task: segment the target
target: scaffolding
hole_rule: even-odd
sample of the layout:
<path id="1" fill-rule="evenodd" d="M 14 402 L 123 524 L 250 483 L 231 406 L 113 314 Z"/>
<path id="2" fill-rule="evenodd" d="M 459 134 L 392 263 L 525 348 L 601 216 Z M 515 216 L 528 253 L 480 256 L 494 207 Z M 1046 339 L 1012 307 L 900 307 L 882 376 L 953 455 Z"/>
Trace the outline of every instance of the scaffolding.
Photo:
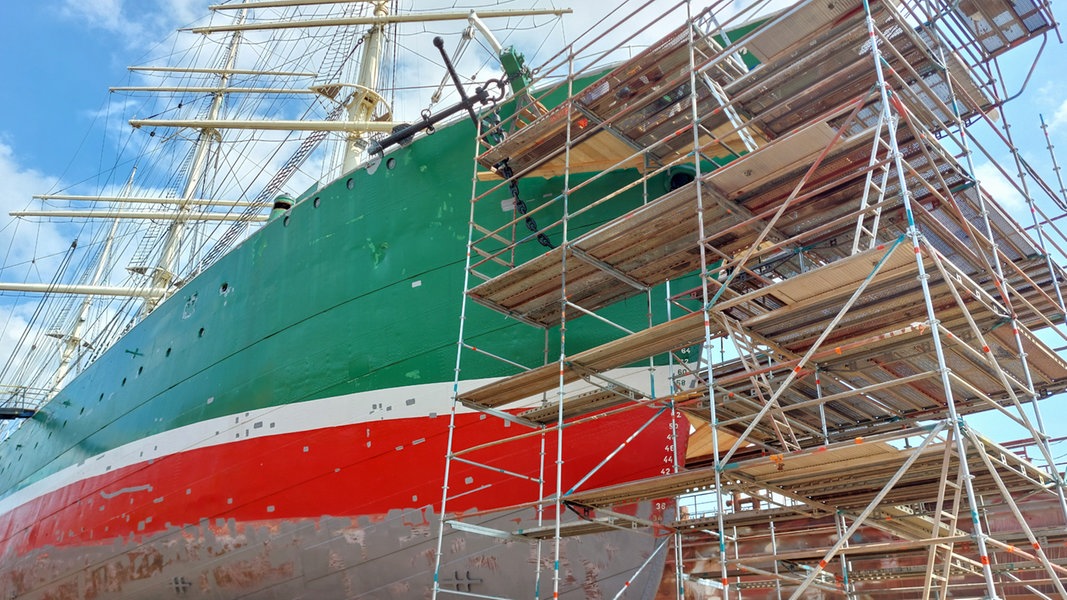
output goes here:
<path id="1" fill-rule="evenodd" d="M 529 545 L 534 569 L 546 570 L 533 597 L 560 594 L 564 539 L 625 529 L 667 564 L 659 597 L 799 598 L 816 592 L 845 598 L 1067 597 L 1067 500 L 1037 401 L 1067 390 L 1067 364 L 1048 340 L 1064 338 L 1063 268 L 1054 222 L 1027 196 L 1035 223 L 1024 227 L 976 180 L 971 126 L 993 123 L 1005 96 L 997 81 L 999 56 L 1032 39 L 1047 37 L 1057 26 L 1046 2 L 997 0 L 864 2 L 802 2 L 772 13 L 760 1 L 739 11 L 733 2 L 717 1 L 696 14 L 689 3 L 639 8 L 626 17 L 633 23 L 682 25 L 623 64 L 580 63 L 581 48 L 570 47 L 543 71 L 565 73 L 560 100 L 536 119 L 508 118 L 479 135 L 476 179 L 499 182 L 473 194 L 463 319 L 477 306 L 545 332 L 544 364 L 530 366 L 460 337 L 454 411 L 477 411 L 517 426 L 490 443 L 450 435 L 440 525 Z M 507 531 L 480 527 L 477 514 L 449 512 L 459 489 L 449 477 L 457 461 L 538 483 L 527 504 L 538 522 Z M 591 484 L 654 419 L 669 414 L 672 426 L 673 460 L 654 476 L 597 487 Z M 589 471 L 565 473 L 567 440 L 578 424 L 629 412 L 652 415 L 619 445 L 608 445 Z M 519 468 L 469 457 L 531 436 L 541 439 L 542 457 Z M 966 416 L 993 411 L 1026 433 L 1026 442 L 1002 445 L 977 432 Z M 562 180 L 561 191 L 529 208 L 520 199 L 518 181 Z M 459 374 L 471 356 L 501 364 L 499 379 L 467 384 Z M 484 208 L 503 193 L 512 197 L 510 219 L 494 220 Z M 569 334 L 581 321 L 612 333 L 576 339 Z M 638 319 L 620 320 L 620 305 L 648 307 Z M 676 509 L 665 516 L 640 509 L 666 500 Z M 622 25 L 609 38 L 627 44 Z M 435 596 L 456 592 L 434 584 Z"/>

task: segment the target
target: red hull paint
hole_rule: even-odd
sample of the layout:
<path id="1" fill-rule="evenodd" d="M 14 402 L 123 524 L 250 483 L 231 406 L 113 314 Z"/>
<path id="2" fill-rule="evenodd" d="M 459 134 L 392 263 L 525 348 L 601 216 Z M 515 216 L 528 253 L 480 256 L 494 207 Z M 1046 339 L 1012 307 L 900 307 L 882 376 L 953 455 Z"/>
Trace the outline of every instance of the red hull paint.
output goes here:
<path id="1" fill-rule="evenodd" d="M 183 525 L 230 520 L 241 523 L 338 516 L 376 516 L 397 509 L 439 505 L 447 437 L 447 416 L 376 421 L 290 434 L 266 435 L 178 453 L 159 459 L 118 467 L 101 476 L 88 478 L 41 496 L 0 517 L 5 559 L 49 546 L 64 547 L 108 543 L 118 538 L 141 537 Z M 568 490 L 654 414 L 645 408 L 566 429 L 564 488 Z M 489 509 L 528 502 L 538 497 L 537 483 L 491 470 L 455 463 L 451 479 L 449 512 Z M 671 463 L 669 414 L 664 412 L 603 468 L 581 486 L 586 489 L 658 474 Z M 512 471 L 537 475 L 542 444 L 539 435 L 498 445 L 465 458 Z M 458 415 L 456 436 L 465 448 L 520 432 L 520 427 L 474 414 Z M 554 489 L 556 433 L 546 434 L 546 496 Z"/>

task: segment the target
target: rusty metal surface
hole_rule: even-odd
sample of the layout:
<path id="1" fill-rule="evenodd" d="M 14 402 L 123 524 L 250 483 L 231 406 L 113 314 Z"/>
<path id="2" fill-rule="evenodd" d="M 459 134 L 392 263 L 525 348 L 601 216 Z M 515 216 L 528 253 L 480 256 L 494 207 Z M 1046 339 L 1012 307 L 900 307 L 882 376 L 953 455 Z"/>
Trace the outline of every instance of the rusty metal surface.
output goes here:
<path id="1" fill-rule="evenodd" d="M 205 521 L 143 539 L 120 539 L 94 547 L 46 548 L 21 558 L 0 581 L 0 593 L 6 598 L 42 600 L 155 600 L 168 598 L 253 599 L 368 599 L 429 598 L 432 588 L 437 519 L 430 507 L 420 510 L 398 511 L 376 518 L 323 517 L 317 520 L 247 523 Z M 442 588 L 496 596 L 531 595 L 535 584 L 536 545 L 452 532 L 444 539 L 445 566 L 442 570 Z M 561 565 L 563 598 L 612 598 L 652 551 L 657 540 L 635 533 L 611 532 L 565 542 Z M 661 551 L 650 567 L 630 585 L 632 598 L 656 587 L 666 555 Z M 488 526 L 506 529 L 536 520 L 531 512 L 502 514 L 483 522 Z M 551 578 L 551 555 L 542 553 L 540 561 Z M 650 505 L 644 505 L 642 514 L 650 515 Z"/>

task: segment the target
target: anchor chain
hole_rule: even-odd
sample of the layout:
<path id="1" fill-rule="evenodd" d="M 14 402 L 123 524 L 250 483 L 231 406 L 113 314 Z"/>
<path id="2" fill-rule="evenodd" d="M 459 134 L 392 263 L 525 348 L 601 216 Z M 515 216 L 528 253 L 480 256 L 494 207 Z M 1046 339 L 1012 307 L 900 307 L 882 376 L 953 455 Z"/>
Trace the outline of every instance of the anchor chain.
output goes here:
<path id="1" fill-rule="evenodd" d="M 508 181 L 510 192 L 514 200 L 515 207 L 518 213 L 525 216 L 525 225 L 530 232 L 535 233 L 537 241 L 543 246 L 550 249 L 555 247 L 545 233 L 538 232 L 538 226 L 533 217 L 527 215 L 528 208 L 525 202 L 521 199 L 519 191 L 517 179 L 513 178 L 513 171 L 509 165 L 506 158 L 498 164 L 498 169 L 501 173 Z"/>

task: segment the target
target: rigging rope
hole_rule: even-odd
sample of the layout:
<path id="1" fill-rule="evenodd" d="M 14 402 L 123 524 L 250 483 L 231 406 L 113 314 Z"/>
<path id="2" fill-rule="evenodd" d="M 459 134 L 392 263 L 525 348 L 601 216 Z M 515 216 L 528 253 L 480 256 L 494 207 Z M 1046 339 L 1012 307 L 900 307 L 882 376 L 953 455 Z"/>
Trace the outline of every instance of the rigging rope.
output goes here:
<path id="1" fill-rule="evenodd" d="M 33 377 L 28 376 L 34 357 L 40 355 L 41 346 L 37 344 L 31 344 L 28 350 L 25 349 L 26 340 L 36 328 L 35 326 L 41 321 L 41 315 L 52 305 L 51 298 L 48 294 L 44 294 L 41 298 L 22 332 L 11 353 L 0 372 L 0 381 L 11 381 L 30 382 L 35 381 Z M 74 240 L 68 248 L 50 283 L 53 287 L 61 282 L 77 247 L 77 240 Z M 28 384 L 20 387 L 29 387 Z M 9 373 L 14 369 L 15 373 Z"/>

